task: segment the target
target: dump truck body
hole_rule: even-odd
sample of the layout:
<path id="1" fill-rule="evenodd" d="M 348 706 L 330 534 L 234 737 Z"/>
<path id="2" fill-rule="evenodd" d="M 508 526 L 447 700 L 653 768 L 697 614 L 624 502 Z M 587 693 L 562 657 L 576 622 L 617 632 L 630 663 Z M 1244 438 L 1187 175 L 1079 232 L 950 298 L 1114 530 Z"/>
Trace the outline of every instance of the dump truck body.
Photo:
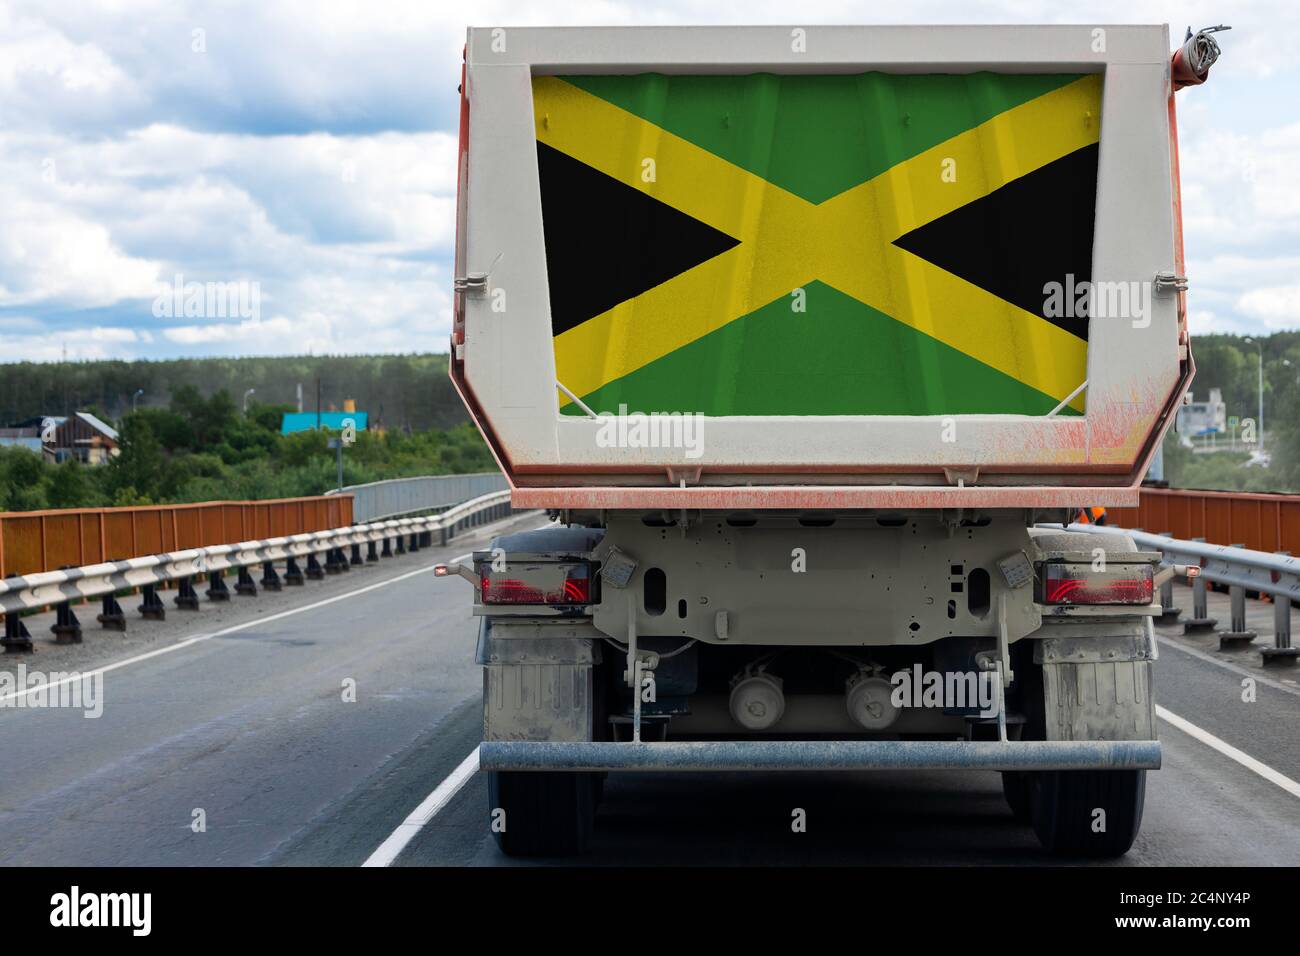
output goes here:
<path id="1" fill-rule="evenodd" d="M 658 770 L 980 768 L 1002 770 L 1008 802 L 1053 851 L 1114 855 L 1126 851 L 1140 824 L 1145 771 L 1159 766 L 1151 685 L 1159 559 L 1119 535 L 1102 542 L 1038 523 L 1069 522 L 1080 506 L 1129 505 L 1193 372 L 1187 338 L 1172 92 L 1214 62 L 1200 47 L 1171 74 L 1167 27 L 765 27 L 470 30 L 463 89 L 452 377 L 511 482 L 515 507 L 548 509 L 556 525 L 499 539 L 457 571 L 474 583 L 484 678 L 484 762 L 501 847 L 511 853 L 571 852 L 585 844 L 603 772 Z"/>
<path id="2" fill-rule="evenodd" d="M 698 507 L 991 506 L 1129 503 L 1191 372 L 1181 302 L 1167 30 L 1157 27 L 1032 27 L 886 27 L 795 30 L 774 28 L 471 31 L 467 50 L 454 377 L 525 505 L 659 508 L 679 499 Z"/>

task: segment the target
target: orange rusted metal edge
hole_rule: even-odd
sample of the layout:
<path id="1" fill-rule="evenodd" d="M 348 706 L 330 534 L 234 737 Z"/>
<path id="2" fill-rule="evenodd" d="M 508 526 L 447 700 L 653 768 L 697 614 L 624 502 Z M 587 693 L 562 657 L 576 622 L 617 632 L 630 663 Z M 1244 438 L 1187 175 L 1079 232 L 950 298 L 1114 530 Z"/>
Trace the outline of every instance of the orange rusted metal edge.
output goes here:
<path id="1" fill-rule="evenodd" d="M 172 550 L 182 547 L 200 547 L 236 543 L 203 533 L 201 522 L 197 522 L 198 538 L 180 543 L 177 519 L 180 515 L 214 511 L 218 513 L 231 506 L 239 507 L 241 512 L 251 505 L 262 506 L 273 512 L 296 512 L 296 533 L 325 530 L 351 525 L 353 517 L 353 495 L 345 494 L 251 501 L 213 501 L 178 504 L 82 509 L 49 509 L 36 511 L 0 513 L 0 577 L 56 570 L 58 565 L 72 563 L 83 564 L 143 556 L 154 553 L 152 549 L 142 553 L 139 548 L 134 517 L 124 527 L 116 523 L 111 530 L 107 517 L 155 513 L 159 515 L 159 529 L 170 526 Z M 63 539 L 48 525 L 68 521 L 75 523 L 77 541 Z M 93 547 L 97 544 L 99 554 L 89 554 L 83 525 L 93 519 L 97 525 Z M 305 504 L 322 503 L 315 520 L 307 521 Z M 52 545 L 55 553 L 74 560 L 51 560 Z M 222 533 L 214 536 L 224 539 L 226 535 Z"/>

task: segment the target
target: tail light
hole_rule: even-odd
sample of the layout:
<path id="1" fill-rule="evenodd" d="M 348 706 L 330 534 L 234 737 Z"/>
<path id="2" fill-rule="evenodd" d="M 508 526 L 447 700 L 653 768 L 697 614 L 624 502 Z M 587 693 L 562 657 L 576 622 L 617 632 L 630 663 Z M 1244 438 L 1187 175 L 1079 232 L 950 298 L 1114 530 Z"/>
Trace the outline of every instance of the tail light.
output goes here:
<path id="1" fill-rule="evenodd" d="M 1152 602 L 1154 593 L 1153 568 L 1151 564 L 1111 564 L 1104 570 L 1096 570 L 1089 564 L 1047 563 L 1042 565 L 1039 580 L 1039 602 L 1048 605 L 1146 605 Z"/>
<path id="2" fill-rule="evenodd" d="M 594 581 L 591 566 L 585 562 L 509 562 L 503 571 L 493 570 L 492 561 L 481 561 L 477 566 L 479 581 L 481 603 L 487 605 L 581 606 L 595 604 Z"/>

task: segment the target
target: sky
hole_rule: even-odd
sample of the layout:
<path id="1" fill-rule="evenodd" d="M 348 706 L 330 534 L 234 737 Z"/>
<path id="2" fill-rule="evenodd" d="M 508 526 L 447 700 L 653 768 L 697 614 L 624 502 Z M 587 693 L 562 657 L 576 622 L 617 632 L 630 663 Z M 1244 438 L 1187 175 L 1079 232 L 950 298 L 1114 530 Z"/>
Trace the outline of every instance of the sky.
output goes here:
<path id="1" fill-rule="evenodd" d="M 1293 53 L 1300 27 L 1300 8 L 1291 2 L 1225 3 L 905 0 L 883 3 L 674 0 L 670 2 L 367 0 L 270 0 L 203 3 L 186 0 L 0 0 L 0 361 L 197 356 L 445 351 L 449 331 L 459 69 L 466 26 L 788 23 L 797 9 L 799 23 L 1171 23 L 1171 35 L 1226 21 L 1234 30 L 1219 36 L 1224 53 L 1208 84 L 1178 94 L 1191 331 L 1253 334 L 1300 327 L 1300 60 Z M 237 283 L 227 289 L 259 296 L 212 318 L 171 309 L 177 276 L 185 283 Z"/>

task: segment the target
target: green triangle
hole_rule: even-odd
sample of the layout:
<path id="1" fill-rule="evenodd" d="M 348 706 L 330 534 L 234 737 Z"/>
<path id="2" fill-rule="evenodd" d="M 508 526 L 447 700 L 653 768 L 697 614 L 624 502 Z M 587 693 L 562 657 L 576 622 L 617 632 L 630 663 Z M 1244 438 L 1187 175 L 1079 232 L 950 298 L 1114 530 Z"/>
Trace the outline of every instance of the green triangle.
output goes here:
<path id="1" fill-rule="evenodd" d="M 853 75 L 777 75 L 764 73 L 724 76 L 643 74 L 567 76 L 561 78 L 813 203 L 820 203 L 1003 112 L 1078 79 L 1079 74 L 893 74 L 871 72 Z"/>
<path id="2" fill-rule="evenodd" d="M 583 397 L 594 411 L 616 413 L 622 403 L 632 412 L 687 412 L 718 416 L 774 416 L 1003 414 L 1044 415 L 1056 406 L 1057 400 L 816 280 L 805 287 L 805 312 L 793 311 L 794 297 L 783 297 Z M 582 414 L 574 404 L 564 407 L 565 414 Z"/>

